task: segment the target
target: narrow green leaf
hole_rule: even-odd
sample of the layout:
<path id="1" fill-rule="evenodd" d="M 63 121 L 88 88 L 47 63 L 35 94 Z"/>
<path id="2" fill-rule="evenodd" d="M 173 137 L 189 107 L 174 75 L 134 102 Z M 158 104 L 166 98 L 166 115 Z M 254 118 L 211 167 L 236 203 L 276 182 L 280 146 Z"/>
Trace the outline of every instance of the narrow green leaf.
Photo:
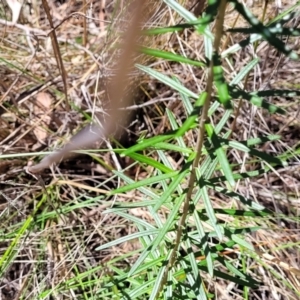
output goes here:
<path id="1" fill-rule="evenodd" d="M 217 89 L 219 101 L 223 104 L 225 108 L 229 109 L 231 108 L 230 101 L 231 97 L 228 90 L 228 86 L 226 81 L 223 75 L 223 70 L 220 58 L 218 54 L 214 52 L 213 57 L 213 71 L 214 81 Z"/>
<path id="2" fill-rule="evenodd" d="M 124 208 L 123 211 L 118 211 L 114 209 L 109 210 L 111 211 L 106 212 L 104 212 L 108 214 L 113 212 L 118 215 L 130 221 L 135 224 L 137 224 L 144 228 L 147 228 L 147 230 L 152 230 L 156 229 L 153 225 L 148 223 L 144 220 L 141 218 L 136 217 L 131 214 L 124 212 Z"/>
<path id="3" fill-rule="evenodd" d="M 235 182 L 231 167 L 228 161 L 227 156 L 221 145 L 221 140 L 214 132 L 213 128 L 210 124 L 206 124 L 205 127 L 209 137 L 210 137 L 213 147 L 215 153 L 219 163 L 221 167 L 221 170 L 226 178 L 228 182 L 232 187 L 235 186 Z"/>
<path id="4" fill-rule="evenodd" d="M 189 148 L 184 147 L 164 142 L 160 142 L 162 143 L 157 143 L 154 148 L 160 150 L 165 150 L 174 151 L 176 152 L 189 154 L 192 153 L 193 150 Z"/>
<path id="5" fill-rule="evenodd" d="M 179 81 L 176 81 L 165 75 L 149 67 L 144 66 L 137 64 L 136 63 L 136 67 L 141 70 L 153 77 L 157 79 L 161 82 L 167 85 L 177 91 L 195 99 L 199 98 L 198 97 L 198 95 L 188 89 L 181 84 L 180 85 Z"/>
<path id="6" fill-rule="evenodd" d="M 130 270 L 128 274 L 129 277 L 133 276 L 134 274 L 139 272 L 139 270 L 143 268 L 143 266 L 142 264 L 145 260 L 150 254 L 154 249 L 152 251 L 152 246 L 151 244 L 147 247 L 146 247 L 142 253 L 133 265 Z"/>
<path id="7" fill-rule="evenodd" d="M 249 146 L 248 148 L 245 144 L 244 144 L 237 141 L 228 141 L 228 145 L 233 148 L 238 150 L 241 151 L 246 152 L 244 153 L 250 152 Z"/>
<path id="8" fill-rule="evenodd" d="M 136 273 L 137 269 L 141 266 L 142 262 L 147 258 L 150 252 L 154 252 L 157 248 L 160 243 L 164 240 L 166 240 L 166 235 L 167 233 L 174 224 L 175 220 L 178 215 L 178 212 L 181 206 L 184 199 L 185 195 L 181 195 L 181 196 L 177 198 L 174 204 L 174 206 L 171 212 L 168 217 L 167 221 L 163 226 L 163 227 L 159 229 L 157 236 L 156 236 L 151 244 L 145 249 L 141 255 L 134 264 L 131 269 L 129 273 L 129 277 Z"/>
<path id="9" fill-rule="evenodd" d="M 118 194 L 120 193 L 124 193 L 132 190 L 137 189 L 142 186 L 146 186 L 161 182 L 161 181 L 165 180 L 178 176 L 178 171 L 173 172 L 175 171 L 165 174 L 163 174 L 156 176 L 152 176 L 152 177 L 141 180 L 138 181 L 132 184 L 121 187 L 112 191 L 111 194 L 112 195 Z M 115 172 L 117 171 L 113 172 L 118 175 L 119 175 L 119 172 Z"/>
<path id="10" fill-rule="evenodd" d="M 206 186 L 202 185 L 204 186 L 201 186 L 201 191 L 202 199 L 203 199 L 207 215 L 209 218 L 211 224 L 215 230 L 216 233 L 218 238 L 221 240 L 223 238 L 224 230 L 219 224 L 218 226 L 217 220 L 209 195 L 208 195 Z M 210 270 L 211 273 L 214 270 Z"/>
<path id="11" fill-rule="evenodd" d="M 143 31 L 143 34 L 148 35 L 157 35 L 161 34 L 170 33 L 181 31 L 185 29 L 191 28 L 194 27 L 194 24 L 191 24 L 188 23 L 184 24 L 179 24 L 174 26 L 153 28 Z"/>
<path id="12" fill-rule="evenodd" d="M 140 50 L 142 53 L 153 56 L 153 57 L 162 58 L 166 60 L 174 61 L 180 63 L 189 64 L 195 66 L 201 67 L 205 67 L 206 65 L 206 63 L 204 62 L 193 60 L 182 56 L 178 54 L 176 54 L 169 52 L 161 50 L 154 49 L 143 47 Z"/>
<path id="13" fill-rule="evenodd" d="M 241 70 L 232 80 L 229 84 L 229 85 L 234 86 L 240 83 L 251 70 L 259 63 L 259 60 L 260 59 L 256 58 L 251 61 L 244 67 Z"/>
<path id="14" fill-rule="evenodd" d="M 254 249 L 253 245 L 249 243 L 242 238 L 241 238 L 237 235 L 233 234 L 231 237 L 233 241 L 234 241 L 241 246 L 252 251 L 254 251 Z"/>
<path id="15" fill-rule="evenodd" d="M 172 209 L 165 224 L 164 224 L 159 233 L 156 237 L 153 242 L 153 249 L 156 249 L 161 241 L 165 240 L 167 232 L 175 225 L 175 221 L 178 220 L 179 216 L 179 214 L 178 213 L 185 198 L 185 194 L 181 195 L 177 198 L 175 199 L 173 208 Z"/>
<path id="16" fill-rule="evenodd" d="M 297 37 L 295 36 L 300 36 L 300 30 L 296 27 L 293 28 L 289 27 L 283 27 L 271 26 L 266 27 L 269 29 L 272 34 L 283 36 L 292 36 Z M 241 28 L 235 27 L 237 28 L 233 28 L 226 30 L 229 32 L 235 33 L 254 34 L 252 33 L 260 34 L 260 33 L 256 28 L 240 27 Z"/>
<path id="17" fill-rule="evenodd" d="M 281 136 L 279 135 L 268 135 L 268 136 L 253 138 L 249 139 L 246 141 L 241 141 L 240 143 L 246 144 L 248 148 L 249 147 L 264 143 L 272 141 L 280 140 Z"/>
<path id="18" fill-rule="evenodd" d="M 175 171 L 165 174 L 162 174 L 157 176 L 153 176 L 149 178 L 148 178 L 135 182 L 132 184 L 121 187 L 112 191 L 111 194 L 112 195 L 120 193 L 123 193 L 131 190 L 138 189 L 139 187 L 152 185 L 153 184 L 158 183 L 162 181 L 176 177 L 179 173 L 178 171 L 173 172 Z M 119 172 L 115 172 L 117 171 L 113 172 L 118 175 L 119 175 Z"/>
<path id="19" fill-rule="evenodd" d="M 206 99 L 207 93 L 203 92 L 197 99 L 196 104 L 195 102 L 195 107 L 192 113 L 180 128 L 172 134 L 169 134 L 157 136 L 147 139 L 145 139 L 140 142 L 136 145 L 132 146 L 132 147 L 121 152 L 121 156 L 131 155 L 131 153 L 137 152 L 145 149 L 151 147 L 155 147 L 156 144 L 161 142 L 165 142 L 167 140 L 175 137 L 179 137 L 186 133 L 191 127 L 193 127 L 198 116 L 200 107 L 203 106 L 204 102 Z"/>
<path id="20" fill-rule="evenodd" d="M 197 275 L 195 276 L 193 276 L 189 270 L 189 266 L 187 265 L 186 261 L 181 259 L 180 262 L 186 274 L 186 277 L 191 287 L 194 287 L 192 291 L 194 295 L 193 296 L 193 300 L 196 297 L 197 300 L 203 300 L 207 299 L 207 296 L 203 287 L 203 286 L 198 269 L 197 263 L 198 262 L 194 261 L 196 265 L 195 267 L 197 270 Z"/>
<path id="21" fill-rule="evenodd" d="M 127 155 L 136 161 L 138 161 L 145 164 L 146 165 L 151 166 L 158 170 L 159 170 L 164 173 L 169 173 L 175 171 L 171 169 L 157 161 L 151 158 L 141 154 L 136 153 L 132 153 L 129 155 Z"/>
<path id="22" fill-rule="evenodd" d="M 230 272 L 231 272 L 235 275 L 243 279 L 244 280 L 246 280 L 247 279 L 245 274 L 244 274 L 240 271 L 234 266 L 226 259 L 224 259 L 224 264 Z"/>
<path id="23" fill-rule="evenodd" d="M 235 86 L 229 86 L 229 91 L 232 98 L 236 98 L 237 99 L 242 98 L 248 101 L 256 106 L 261 107 L 266 109 L 271 113 L 277 113 L 284 114 L 287 112 L 281 108 L 275 105 L 269 103 L 260 97 L 259 97 L 257 92 L 255 92 L 249 93 L 239 89 Z"/>
<path id="24" fill-rule="evenodd" d="M 163 265 L 160 269 L 158 273 L 156 278 L 155 283 L 151 292 L 151 294 L 149 300 L 153 300 L 158 299 L 157 294 L 159 290 L 162 280 L 163 277 L 169 261 L 172 253 L 172 250 L 169 250 L 167 256 L 167 257 L 164 264 Z M 169 270 L 170 273 L 173 271 L 171 270 L 173 269 Z"/>
<path id="25" fill-rule="evenodd" d="M 113 241 L 106 243 L 103 245 L 102 245 L 95 249 L 98 251 L 114 246 L 115 246 L 124 242 L 126 242 L 133 239 L 139 238 L 145 236 L 157 234 L 159 233 L 159 231 L 158 229 L 154 229 L 152 230 L 146 230 L 142 232 L 138 232 L 125 236 L 122 237 Z"/>
<path id="26" fill-rule="evenodd" d="M 207 93 L 205 92 L 203 92 L 197 100 L 195 104 L 195 107 L 193 111 L 190 116 L 186 119 L 182 126 L 180 127 L 176 133 L 176 136 L 181 136 L 187 132 L 195 123 L 199 115 L 199 111 L 205 102 L 207 97 Z"/>
<path id="27" fill-rule="evenodd" d="M 164 2 L 181 16 L 188 22 L 199 22 L 199 25 L 195 25 L 195 29 L 200 33 L 213 40 L 213 36 L 208 27 L 209 23 L 213 21 L 214 17 L 217 13 L 217 11 L 218 3 L 216 6 L 214 3 L 219 1 L 220 0 L 214 1 L 211 4 L 209 0 L 209 4 L 206 10 L 206 11 L 201 18 L 197 19 L 194 14 L 193 14 L 188 10 L 186 9 L 176 1 L 174 0 L 164 0 Z"/>
<path id="28" fill-rule="evenodd" d="M 245 19 L 247 21 L 258 31 L 260 32 L 260 33 L 269 43 L 270 44 L 290 58 L 295 60 L 298 59 L 298 55 L 293 51 L 286 46 L 281 40 L 276 37 L 276 35 L 271 32 L 269 28 L 263 25 L 246 7 L 236 0 L 231 0 L 232 3 L 234 3 L 235 8 Z"/>
<path id="29" fill-rule="evenodd" d="M 147 139 L 142 140 L 142 141 L 135 145 L 123 151 L 121 154 L 122 157 L 127 155 L 131 155 L 131 153 L 137 152 L 148 148 L 151 147 L 155 147 L 156 144 L 162 142 L 163 142 L 174 137 L 174 134 L 165 134 L 167 135 L 163 135 L 157 136 Z"/>
<path id="30" fill-rule="evenodd" d="M 216 270 L 215 271 L 215 276 L 222 279 L 226 280 L 226 281 L 234 283 L 238 285 L 247 286 L 253 288 L 257 288 L 261 283 L 257 281 L 250 277 L 247 277 L 247 280 L 244 280 L 237 277 L 232 276 L 223 272 Z M 204 266 L 199 266 L 200 269 L 204 271 L 207 271 L 207 268 Z"/>
<path id="31" fill-rule="evenodd" d="M 215 207 L 215 213 L 218 214 L 224 214 L 234 216 L 253 217 L 263 217 L 273 215 L 273 213 L 272 212 L 267 210 L 261 211 L 250 211 L 231 209 L 216 209 Z M 199 210 L 200 214 L 202 211 L 202 213 L 206 212 L 203 210 Z"/>
<path id="32" fill-rule="evenodd" d="M 257 91 L 256 94 L 259 97 L 273 97 L 277 96 L 282 97 L 293 97 L 300 96 L 300 92 L 299 90 L 283 89 L 279 90 L 274 89 L 270 90 Z"/>
<path id="33" fill-rule="evenodd" d="M 190 172 L 189 168 L 185 169 L 187 170 L 182 170 L 174 176 L 173 181 L 169 184 L 168 189 L 168 190 L 163 193 L 163 194 L 157 202 L 155 206 L 154 205 L 154 210 L 157 211 L 172 194 L 176 189 L 186 175 Z"/>
<path id="34" fill-rule="evenodd" d="M 220 181 L 220 177 L 216 178 L 211 179 L 207 185 L 207 186 L 211 187 L 217 191 L 223 194 L 229 198 L 233 198 L 237 200 L 242 202 L 243 204 L 248 206 L 250 208 L 256 210 L 262 210 L 266 209 L 260 204 L 249 198 L 245 197 L 244 196 L 233 191 L 230 191 L 219 186 L 214 184 L 210 184 L 213 182 L 218 182 Z M 235 178 L 236 180 L 245 178 L 241 176 L 235 176 Z"/>

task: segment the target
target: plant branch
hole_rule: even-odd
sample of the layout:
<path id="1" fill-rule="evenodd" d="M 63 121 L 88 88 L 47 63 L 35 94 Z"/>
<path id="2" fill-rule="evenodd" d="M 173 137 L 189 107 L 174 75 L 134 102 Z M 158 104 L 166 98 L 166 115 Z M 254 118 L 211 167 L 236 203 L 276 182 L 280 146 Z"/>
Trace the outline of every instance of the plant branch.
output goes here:
<path id="1" fill-rule="evenodd" d="M 177 257 L 177 252 L 179 248 L 183 232 L 189 212 L 190 202 L 192 198 L 192 195 L 196 178 L 196 168 L 198 167 L 200 159 L 202 154 L 202 150 L 204 142 L 205 132 L 205 123 L 208 117 L 208 111 L 210 106 L 211 96 L 213 89 L 213 84 L 214 78 L 213 69 L 214 65 L 213 63 L 213 59 L 211 59 L 210 62 L 207 84 L 205 92 L 205 98 L 201 116 L 199 124 L 199 132 L 197 140 L 196 150 L 196 156 L 193 162 L 192 167 L 191 173 L 188 185 L 188 189 L 185 200 L 183 204 L 183 210 L 181 218 L 180 218 L 176 235 L 174 247 L 172 251 L 168 265 L 166 267 L 156 298 L 158 298 L 165 285 L 167 281 L 168 275 L 169 270 L 173 267 L 176 261 Z M 218 53 L 223 32 L 223 25 L 227 0 L 221 0 L 219 5 L 218 12 L 215 29 L 214 51 Z"/>

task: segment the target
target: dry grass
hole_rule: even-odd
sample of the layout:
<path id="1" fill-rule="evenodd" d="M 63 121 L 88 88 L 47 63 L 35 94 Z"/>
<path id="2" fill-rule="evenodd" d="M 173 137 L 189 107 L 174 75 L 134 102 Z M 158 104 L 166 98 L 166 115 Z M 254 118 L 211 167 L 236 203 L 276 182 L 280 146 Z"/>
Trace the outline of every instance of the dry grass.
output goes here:
<path id="1" fill-rule="evenodd" d="M 104 212 L 116 201 L 130 203 L 140 200 L 141 196 L 138 191 L 116 196 L 106 196 L 113 189 L 123 184 L 113 171 L 126 170 L 126 174 L 136 181 L 148 177 L 152 170 L 108 151 L 113 147 L 108 141 L 105 151 L 89 151 L 87 155 L 71 158 L 43 173 L 42 178 L 48 190 L 45 194 L 42 182 L 25 173 L 24 168 L 30 159 L 38 161 L 45 152 L 60 148 L 76 133 L 92 120 L 95 111 L 105 109 L 107 86 L 115 72 L 121 33 L 128 19 L 124 1 L 97 1 L 93 4 L 92 19 L 84 21 L 82 14 L 90 10 L 90 2 L 69 0 L 65 3 L 51 2 L 52 18 L 66 75 L 68 92 L 68 103 L 65 98 L 64 87 L 49 38 L 49 24 L 42 7 L 38 5 L 32 15 L 24 14 L 17 25 L 5 24 L 4 19 L 9 17 L 9 10 L 3 4 L 0 9 L 1 43 L 0 74 L 0 152 L 0 178 L 1 254 L 5 253 L 13 241 L 17 241 L 15 248 L 1 271 L 1 299 L 43 299 L 47 297 L 42 291 L 53 290 L 54 299 L 91 299 L 91 295 L 98 293 L 114 274 L 116 266 L 126 267 L 132 265 L 139 252 L 140 244 L 136 239 L 104 251 L 94 251 L 98 246 L 135 232 L 136 228 L 132 223 L 118 215 Z M 289 113 L 286 117 L 271 115 L 246 103 L 242 103 L 237 116 L 232 139 L 245 140 L 266 134 L 282 134 L 280 142 L 263 144 L 261 149 L 272 154 L 289 155 L 290 166 L 238 183 L 236 191 L 276 212 L 282 218 L 261 220 L 267 228 L 247 237 L 255 246 L 257 255 L 244 262 L 258 280 L 264 283 L 259 290 L 252 291 L 251 299 L 297 299 L 300 291 L 299 272 L 299 136 L 300 121 L 299 112 L 299 100 L 295 98 L 286 99 L 278 97 L 269 101 L 286 108 Z M 149 136 L 158 135 L 171 129 L 165 110 L 170 109 L 180 122 L 187 116 L 178 94 L 154 80 L 140 74 L 132 73 L 132 85 L 138 88 L 134 98 L 132 122 L 119 142 L 126 146 L 133 145 L 142 134 Z M 237 53 L 223 65 L 228 80 L 256 55 L 261 58 L 258 68 L 243 83 L 245 88 L 252 91 L 268 88 L 299 88 L 300 64 L 284 57 L 263 42 Z M 167 34 L 158 39 L 146 38 L 142 41 L 149 47 L 166 50 L 204 61 L 203 40 L 190 29 L 180 33 Z M 148 60 L 143 56 L 138 59 L 170 75 L 175 75 L 192 91 L 198 93 L 205 89 L 206 74 L 201 68 L 160 60 Z M 182 20 L 157 0 L 155 5 L 149 5 L 148 27 L 173 25 Z M 207 288 L 221 299 L 244 299 L 243 288 L 220 280 L 214 281 L 206 276 Z M 247 154 L 232 149 L 229 154 L 231 161 L 242 165 L 241 172 L 257 169 L 259 162 L 244 166 Z M 241 205 L 233 199 L 229 201 L 221 194 L 216 193 L 212 196 L 215 208 L 231 208 Z M 241 40 L 241 35 L 227 33 L 220 46 L 223 50 Z M 133 209 L 129 212 L 134 216 L 151 222 L 152 215 L 142 209 Z M 235 23 L 237 15 L 228 13 L 225 28 L 244 26 L 239 21 Z M 271 1 L 266 11 L 265 20 L 271 19 L 274 13 L 275 1 Z M 182 156 L 173 158 L 171 152 L 169 156 L 174 169 L 181 164 Z M 298 52 L 299 37 L 285 41 Z M 185 138 L 189 147 L 195 147 L 195 136 L 191 134 Z M 264 7 L 255 1 L 253 8 L 260 17 Z M 225 111 L 219 107 L 218 115 L 210 120 L 216 124 Z M 192 9 L 196 1 L 178 1 L 184 3 L 186 8 Z M 231 259 L 241 254 L 237 252 L 223 253 Z M 290 21 L 295 28 L 300 20 L 296 17 Z M 103 278 L 101 284 L 89 285 L 98 278 Z M 162 220 L 170 213 L 166 210 L 161 212 Z M 105 12 L 101 9 L 105 2 Z M 99 22 L 103 17 L 106 22 Z"/>

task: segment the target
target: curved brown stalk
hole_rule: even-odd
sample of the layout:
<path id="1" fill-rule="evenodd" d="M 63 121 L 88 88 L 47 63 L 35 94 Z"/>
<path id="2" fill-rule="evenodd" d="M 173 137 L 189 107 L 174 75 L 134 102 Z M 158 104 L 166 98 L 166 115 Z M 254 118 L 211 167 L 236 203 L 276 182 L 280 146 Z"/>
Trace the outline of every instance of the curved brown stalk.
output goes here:
<path id="1" fill-rule="evenodd" d="M 109 93 L 110 99 L 107 99 L 108 103 L 107 113 L 109 117 L 104 119 L 103 115 L 98 117 L 100 120 L 99 124 L 94 124 L 86 127 L 77 134 L 61 149 L 43 158 L 41 162 L 28 168 L 29 172 L 34 174 L 40 172 L 46 168 L 49 168 L 52 164 L 57 163 L 73 155 L 73 151 L 88 148 L 92 146 L 97 142 L 101 142 L 105 139 L 118 133 L 117 131 L 126 123 L 126 117 L 129 115 L 119 108 L 130 105 L 131 101 L 130 93 L 124 97 L 125 91 L 129 80 L 127 75 L 133 66 L 134 53 L 136 52 L 136 43 L 139 36 L 142 18 L 143 1 L 135 0 L 131 4 L 133 15 L 132 20 L 125 33 L 122 51 L 117 64 L 118 69 L 108 89 Z M 117 125 L 116 124 L 116 120 L 120 120 Z"/>

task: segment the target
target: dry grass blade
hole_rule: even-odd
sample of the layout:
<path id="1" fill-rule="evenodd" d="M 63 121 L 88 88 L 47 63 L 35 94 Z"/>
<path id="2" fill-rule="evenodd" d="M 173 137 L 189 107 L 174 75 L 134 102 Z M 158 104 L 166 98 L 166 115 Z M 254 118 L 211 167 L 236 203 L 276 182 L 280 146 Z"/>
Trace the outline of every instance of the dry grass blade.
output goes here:
<path id="1" fill-rule="evenodd" d="M 110 97 L 108 107 L 108 112 L 110 117 L 104 120 L 103 117 L 99 117 L 100 121 L 100 125 L 94 125 L 88 126 L 81 131 L 72 138 L 71 141 L 60 150 L 45 157 L 41 162 L 36 165 L 29 167 L 28 170 L 31 173 L 38 173 L 51 165 L 60 161 L 72 155 L 72 151 L 87 148 L 91 146 L 95 143 L 108 137 L 116 133 L 116 120 L 120 120 L 117 125 L 121 125 L 127 121 L 123 118 L 124 112 L 118 108 L 120 108 L 130 104 L 130 93 L 124 97 L 126 87 L 128 83 L 128 73 L 133 64 L 133 59 L 136 48 L 136 41 L 139 36 L 140 28 L 140 22 L 142 19 L 142 10 L 143 4 L 139 1 L 133 1 L 132 4 L 133 17 L 124 37 L 122 52 L 119 58 L 118 65 L 118 69 L 109 87 L 109 93 Z"/>
<path id="2" fill-rule="evenodd" d="M 68 90 L 67 85 L 67 74 L 65 70 L 60 52 L 57 37 L 54 29 L 50 33 L 51 38 L 54 52 L 57 63 L 61 72 L 62 79 L 64 84 L 65 98 L 66 110 L 69 111 L 70 109 L 67 93 Z M 43 0 L 42 0 L 43 6 L 45 10 L 48 20 L 52 29 L 54 28 L 54 26 L 47 1 Z"/>

